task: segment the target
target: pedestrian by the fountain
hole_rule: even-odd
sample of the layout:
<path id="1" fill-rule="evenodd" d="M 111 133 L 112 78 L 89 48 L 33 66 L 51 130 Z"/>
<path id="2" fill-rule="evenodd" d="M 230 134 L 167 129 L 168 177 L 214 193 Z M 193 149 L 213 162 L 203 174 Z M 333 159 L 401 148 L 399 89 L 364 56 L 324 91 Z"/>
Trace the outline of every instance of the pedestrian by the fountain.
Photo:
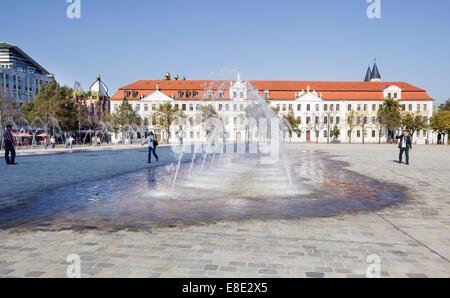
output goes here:
<path id="1" fill-rule="evenodd" d="M 16 165 L 15 160 L 16 154 L 14 146 L 14 139 L 12 133 L 11 134 L 12 129 L 12 125 L 7 125 L 3 137 L 5 153 L 5 160 L 8 165 Z"/>
<path id="2" fill-rule="evenodd" d="M 148 162 L 146 163 L 151 163 L 151 156 L 153 153 L 153 155 L 158 163 L 159 159 L 158 156 L 156 153 L 157 142 L 157 138 L 155 137 L 153 132 L 150 132 L 145 141 L 142 145 L 148 144 Z"/>
<path id="3" fill-rule="evenodd" d="M 43 140 L 44 145 L 44 149 L 47 149 L 48 147 L 48 141 L 47 137 L 44 137 L 44 142 Z"/>
<path id="4" fill-rule="evenodd" d="M 409 153 L 411 149 L 412 151 L 412 145 L 411 138 L 408 131 L 406 130 L 404 130 L 402 135 L 400 136 L 398 136 L 395 138 L 400 140 L 398 146 L 400 150 L 399 157 L 399 162 L 401 165 L 402 161 L 403 153 L 405 153 L 406 157 L 406 165 L 409 165 Z"/>
<path id="5" fill-rule="evenodd" d="M 56 140 L 55 140 L 54 136 L 51 136 L 50 140 L 51 148 L 54 149 L 56 144 Z"/>
<path id="6" fill-rule="evenodd" d="M 72 149 L 74 140 L 75 139 L 71 136 L 69 136 L 68 140 L 69 148 Z"/>

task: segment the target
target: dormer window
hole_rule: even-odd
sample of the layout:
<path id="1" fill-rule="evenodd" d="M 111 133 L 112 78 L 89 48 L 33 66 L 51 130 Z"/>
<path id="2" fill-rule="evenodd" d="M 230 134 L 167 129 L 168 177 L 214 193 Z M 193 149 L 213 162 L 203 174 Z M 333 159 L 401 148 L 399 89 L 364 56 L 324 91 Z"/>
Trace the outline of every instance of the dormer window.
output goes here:
<path id="1" fill-rule="evenodd" d="M 186 91 L 185 93 L 185 97 L 188 98 L 190 98 L 192 93 L 190 91 Z"/>
<path id="2" fill-rule="evenodd" d="M 211 99 L 213 98 L 213 92 L 212 91 L 208 91 L 208 98 Z"/>
<path id="3" fill-rule="evenodd" d="M 269 91 L 267 90 L 265 90 L 264 93 L 264 97 L 265 99 L 269 99 L 270 95 Z"/>
<path id="4" fill-rule="evenodd" d="M 394 99 L 397 99 L 398 98 L 398 94 L 396 93 L 394 93 Z"/>
<path id="5" fill-rule="evenodd" d="M 178 98 L 183 98 L 184 96 L 184 92 L 182 91 L 178 91 Z"/>
<path id="6" fill-rule="evenodd" d="M 137 98 L 138 94 L 138 92 L 136 91 L 132 91 L 132 96 L 133 98 Z"/>
<path id="7" fill-rule="evenodd" d="M 124 93 L 124 97 L 127 98 L 129 98 L 131 94 L 130 91 L 125 91 Z"/>
<path id="8" fill-rule="evenodd" d="M 224 96 L 223 91 L 219 91 L 218 94 L 218 98 L 224 98 Z"/>
<path id="9" fill-rule="evenodd" d="M 196 99 L 198 95 L 198 92 L 197 91 L 193 91 L 192 94 L 193 98 Z"/>

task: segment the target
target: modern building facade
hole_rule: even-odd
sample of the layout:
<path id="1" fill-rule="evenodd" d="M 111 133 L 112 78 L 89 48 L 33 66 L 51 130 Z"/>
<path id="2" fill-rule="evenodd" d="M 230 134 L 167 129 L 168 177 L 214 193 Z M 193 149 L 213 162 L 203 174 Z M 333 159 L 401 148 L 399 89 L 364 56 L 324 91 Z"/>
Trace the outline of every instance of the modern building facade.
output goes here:
<path id="1" fill-rule="evenodd" d="M 376 63 L 371 70 L 369 69 L 363 82 L 273 81 L 243 81 L 239 79 L 232 81 L 144 80 L 122 87 L 111 99 L 111 113 L 117 112 L 124 99 L 132 105 L 135 111 L 142 119 L 147 129 L 155 131 L 165 140 L 165 133 L 158 125 L 156 117 L 157 108 L 161 105 L 167 103 L 182 110 L 186 116 L 180 125 L 174 125 L 171 129 L 171 142 L 175 142 L 181 134 L 186 142 L 200 142 L 206 139 L 199 120 L 204 106 L 212 106 L 222 120 L 226 131 L 228 141 L 241 141 L 246 133 L 246 108 L 252 104 L 255 94 L 277 110 L 280 117 L 292 112 L 301 122 L 298 132 L 293 135 L 291 142 L 327 142 L 336 141 L 344 143 L 371 143 L 386 142 L 388 138 L 387 132 L 380 123 L 377 114 L 385 98 L 392 98 L 399 101 L 403 117 L 410 113 L 418 115 L 428 122 L 433 114 L 433 99 L 422 89 L 404 82 L 382 82 Z M 431 131 L 418 131 L 413 140 L 416 144 L 434 143 L 436 137 Z M 331 138 L 331 132 L 336 126 L 341 134 L 336 138 Z"/>
<path id="2" fill-rule="evenodd" d="M 0 92 L 2 96 L 11 101 L 15 101 L 19 105 L 20 105 L 29 100 L 33 100 L 39 91 L 40 86 L 51 81 L 50 73 L 20 49 L 16 46 L 5 42 L 0 42 Z"/>

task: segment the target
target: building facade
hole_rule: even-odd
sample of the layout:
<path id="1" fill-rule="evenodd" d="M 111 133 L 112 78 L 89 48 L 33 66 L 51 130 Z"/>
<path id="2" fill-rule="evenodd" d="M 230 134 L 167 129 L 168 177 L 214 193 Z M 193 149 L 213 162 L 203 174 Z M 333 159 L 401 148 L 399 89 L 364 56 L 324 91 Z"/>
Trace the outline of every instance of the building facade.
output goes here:
<path id="1" fill-rule="evenodd" d="M 427 123 L 433 114 L 433 99 L 422 89 L 403 82 L 382 82 L 376 63 L 373 70 L 369 69 L 364 82 L 316 82 L 294 81 L 242 81 L 238 78 L 234 81 L 205 81 L 149 80 L 139 81 L 121 88 L 111 99 L 111 113 L 117 112 L 124 99 L 132 105 L 136 113 L 142 118 L 146 129 L 156 131 L 163 140 L 167 137 L 158 125 L 156 117 L 156 111 L 160 105 L 167 103 L 182 110 L 187 117 L 171 128 L 171 142 L 176 142 L 181 135 L 186 142 L 200 142 L 206 140 L 201 125 L 202 107 L 209 106 L 213 107 L 222 121 L 229 141 L 241 141 L 245 135 L 246 109 L 253 104 L 257 97 L 273 107 L 282 116 L 292 112 L 301 121 L 298 132 L 288 139 L 293 142 L 313 142 L 370 143 L 387 142 L 388 133 L 380 123 L 377 114 L 385 99 L 392 98 L 399 101 L 403 117 L 410 113 L 421 116 Z M 428 130 L 417 132 L 413 139 L 415 144 L 435 143 L 436 136 Z M 335 126 L 341 134 L 335 138 L 330 135 Z"/>
<path id="2" fill-rule="evenodd" d="M 98 75 L 95 82 L 90 86 L 90 96 L 85 96 L 80 92 L 75 92 L 73 100 L 76 104 L 86 106 L 89 112 L 90 116 L 94 122 L 98 121 L 102 116 L 110 113 L 110 102 L 108 92 L 108 88 L 106 84 L 101 80 L 101 76 Z"/>
<path id="3" fill-rule="evenodd" d="M 2 96 L 11 101 L 15 101 L 19 105 L 20 105 L 29 100 L 33 100 L 39 91 L 41 85 L 45 84 L 51 81 L 50 73 L 25 53 L 21 49 L 14 45 L 0 41 L 0 92 Z"/>

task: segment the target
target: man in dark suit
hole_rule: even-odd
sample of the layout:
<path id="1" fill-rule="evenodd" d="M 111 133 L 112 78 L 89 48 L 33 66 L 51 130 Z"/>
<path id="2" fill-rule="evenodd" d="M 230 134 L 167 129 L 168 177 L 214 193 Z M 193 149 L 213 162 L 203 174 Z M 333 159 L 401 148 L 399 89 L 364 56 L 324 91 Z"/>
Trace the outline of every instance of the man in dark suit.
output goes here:
<path id="1" fill-rule="evenodd" d="M 404 130 L 402 135 L 400 136 L 395 137 L 400 140 L 399 143 L 400 154 L 399 155 L 399 161 L 400 165 L 402 162 L 402 157 L 404 152 L 406 156 L 406 165 L 409 165 L 409 151 L 412 150 L 411 136 L 409 134 L 407 130 Z"/>

